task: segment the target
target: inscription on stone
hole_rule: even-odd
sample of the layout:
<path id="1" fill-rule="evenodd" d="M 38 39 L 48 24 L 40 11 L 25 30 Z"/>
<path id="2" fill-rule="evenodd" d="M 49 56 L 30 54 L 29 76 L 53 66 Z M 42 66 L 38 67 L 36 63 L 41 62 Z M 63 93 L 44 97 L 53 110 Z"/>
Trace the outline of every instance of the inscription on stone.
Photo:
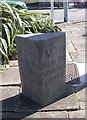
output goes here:
<path id="1" fill-rule="evenodd" d="M 65 33 L 61 32 L 57 32 L 59 33 L 50 33 L 34 35 L 27 35 L 27 38 L 26 35 L 17 37 L 18 40 L 16 40 L 17 46 L 17 50 L 22 53 L 20 54 L 19 52 L 18 54 L 18 59 L 20 64 L 19 64 L 23 89 L 22 90 L 23 94 L 27 96 L 36 102 L 43 106 L 55 101 L 63 92 L 65 87 L 65 74 L 66 52 L 65 37 Z M 23 36 L 23 40 L 22 38 Z M 21 49 L 22 48 L 24 49 Z"/>

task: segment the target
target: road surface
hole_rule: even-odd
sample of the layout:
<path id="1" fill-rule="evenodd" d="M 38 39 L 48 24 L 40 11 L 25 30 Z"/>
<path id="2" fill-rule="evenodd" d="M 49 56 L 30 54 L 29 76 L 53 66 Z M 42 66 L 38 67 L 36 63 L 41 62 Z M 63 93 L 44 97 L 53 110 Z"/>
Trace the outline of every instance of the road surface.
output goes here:
<path id="1" fill-rule="evenodd" d="M 86 15 L 87 9 L 69 9 L 68 12 L 69 15 L 68 18 L 69 21 L 75 21 L 79 22 L 83 21 L 87 21 L 87 19 Z M 63 22 L 64 20 L 64 10 L 62 9 L 55 9 L 54 12 L 54 20 L 58 20 L 59 22 Z M 47 12 L 51 13 L 51 12 L 50 8 L 49 10 L 44 10 L 46 9 L 42 10 L 30 10 L 28 11 L 41 12 Z"/>

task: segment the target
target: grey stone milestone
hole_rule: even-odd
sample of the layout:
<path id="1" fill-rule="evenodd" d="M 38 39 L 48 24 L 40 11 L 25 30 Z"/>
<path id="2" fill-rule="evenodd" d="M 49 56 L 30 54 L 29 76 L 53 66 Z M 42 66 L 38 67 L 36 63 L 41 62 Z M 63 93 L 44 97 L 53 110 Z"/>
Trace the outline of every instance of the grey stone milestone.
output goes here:
<path id="1" fill-rule="evenodd" d="M 47 33 L 37 34 L 29 35 L 31 34 L 24 35 L 20 35 L 16 36 L 16 41 L 18 56 L 19 68 L 22 86 L 22 92 L 23 94 L 31 99 L 42 106 L 44 106 L 51 103 L 55 101 L 61 96 L 64 91 L 65 87 L 65 73 L 66 55 L 66 37 L 64 32 L 55 32 L 51 33 Z"/>

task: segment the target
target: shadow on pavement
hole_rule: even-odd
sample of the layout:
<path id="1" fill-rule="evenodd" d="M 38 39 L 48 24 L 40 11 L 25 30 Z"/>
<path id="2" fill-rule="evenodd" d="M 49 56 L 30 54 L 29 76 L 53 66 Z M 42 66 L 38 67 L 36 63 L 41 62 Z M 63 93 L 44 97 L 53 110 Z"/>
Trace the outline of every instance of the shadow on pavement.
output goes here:
<path id="1" fill-rule="evenodd" d="M 42 108 L 41 106 L 37 104 L 33 101 L 26 97 L 21 94 L 23 93 L 21 93 L 17 95 L 9 98 L 2 101 L 1 100 L 2 106 L 2 116 L 3 120 L 5 117 L 6 119 L 15 118 L 17 120 L 22 119 L 35 113 L 36 112 L 40 111 Z M 66 85 L 64 93 L 58 100 L 64 99 L 65 98 L 70 95 L 79 91 L 85 88 L 86 86 L 87 88 L 87 84 L 80 84 L 79 79 L 80 78 L 76 78 L 71 80 L 67 82 L 66 81 Z M 87 78 L 87 74 L 83 76 L 80 77 L 82 77 L 86 76 Z"/>

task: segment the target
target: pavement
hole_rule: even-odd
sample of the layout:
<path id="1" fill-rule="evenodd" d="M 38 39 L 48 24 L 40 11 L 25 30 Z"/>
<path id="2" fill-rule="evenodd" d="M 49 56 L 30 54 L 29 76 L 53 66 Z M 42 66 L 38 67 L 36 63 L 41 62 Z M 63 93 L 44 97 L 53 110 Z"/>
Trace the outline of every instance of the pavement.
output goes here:
<path id="1" fill-rule="evenodd" d="M 87 85 L 87 81 L 86 76 L 87 78 L 87 72 L 85 68 L 87 59 L 87 53 L 86 55 L 87 48 L 85 47 L 86 45 L 86 37 L 87 22 L 70 22 L 70 21 L 66 23 L 60 23 L 56 24 L 62 29 L 62 31 L 66 32 L 66 85 L 64 93 L 57 101 L 51 104 L 44 107 L 42 107 L 33 101 L 26 97 L 22 95 L 21 84 L 19 72 L 18 62 L 17 60 L 13 61 L 10 62 L 10 68 L 7 70 L 1 71 L 0 74 L 0 92 L 3 94 L 0 94 L 0 117 L 3 119 L 10 119 L 15 118 L 15 120 L 25 120 L 31 118 L 55 118 L 59 119 L 61 118 L 67 120 L 71 120 L 79 119 L 83 120 L 87 118 L 87 108 L 86 104 L 87 96 L 85 95 L 86 93 Z"/>

